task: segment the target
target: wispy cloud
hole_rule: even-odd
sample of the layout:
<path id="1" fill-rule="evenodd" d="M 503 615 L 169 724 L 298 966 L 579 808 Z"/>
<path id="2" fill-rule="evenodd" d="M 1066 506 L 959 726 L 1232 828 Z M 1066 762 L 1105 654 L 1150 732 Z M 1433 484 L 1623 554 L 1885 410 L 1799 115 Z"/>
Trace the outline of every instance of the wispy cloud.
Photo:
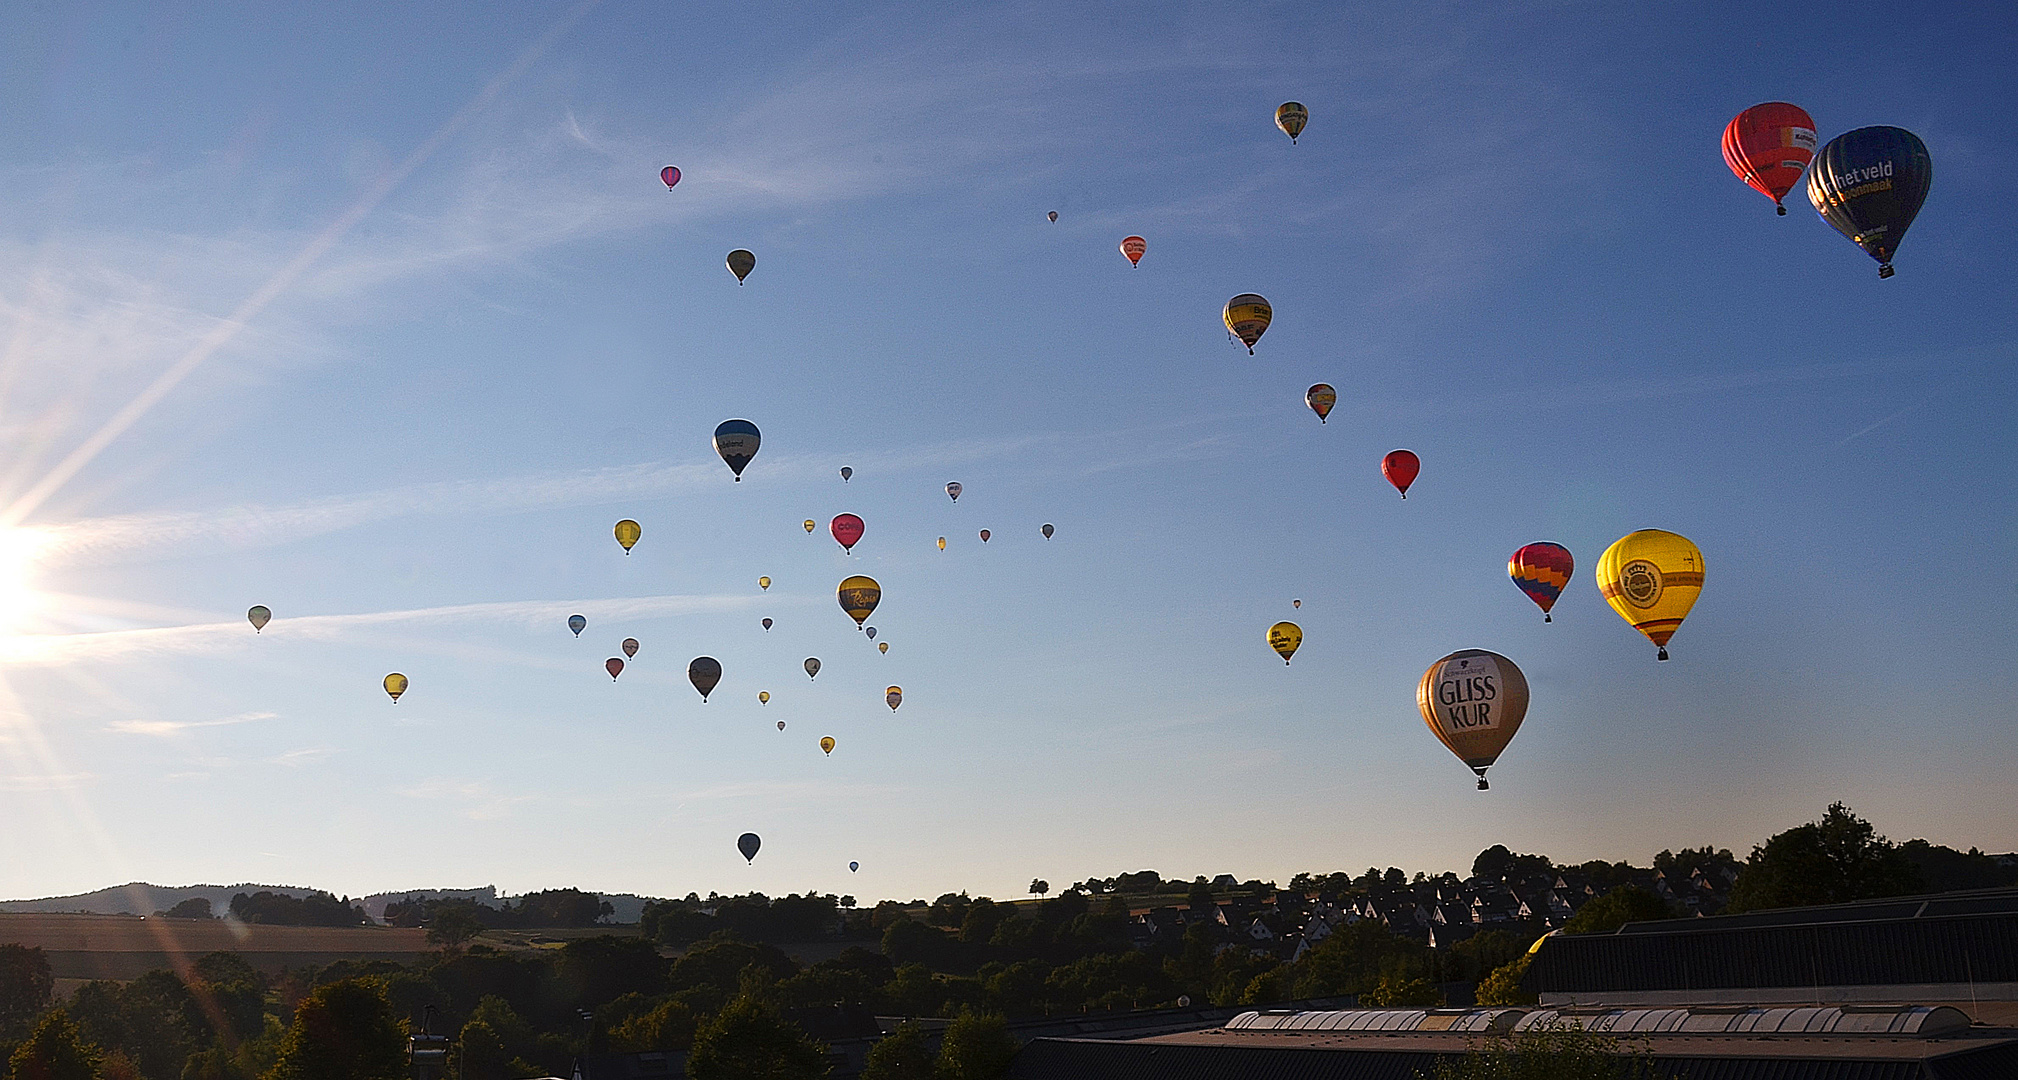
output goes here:
<path id="1" fill-rule="evenodd" d="M 0 776 L 0 791 L 14 792 L 67 790 L 83 786 L 96 778 L 96 774 L 88 772 L 67 773 Z"/>
<path id="2" fill-rule="evenodd" d="M 235 725 L 274 719 L 278 714 L 267 712 L 253 712 L 220 719 L 200 721 L 146 720 L 135 719 L 115 721 L 108 725 L 108 730 L 118 733 L 163 738 L 178 736 L 194 729 Z"/>

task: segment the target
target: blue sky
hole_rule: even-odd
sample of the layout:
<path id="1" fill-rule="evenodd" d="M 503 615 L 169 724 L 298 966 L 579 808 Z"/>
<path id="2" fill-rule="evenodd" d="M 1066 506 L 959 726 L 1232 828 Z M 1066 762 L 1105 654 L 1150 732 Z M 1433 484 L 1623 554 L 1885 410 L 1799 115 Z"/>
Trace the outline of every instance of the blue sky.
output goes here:
<path id="1" fill-rule="evenodd" d="M 1812 5 L 1623 12 L 1610 4 L 1269 6 L 709 7 L 610 2 L 590 5 L 347 5 L 326 11 L 58 4 L 0 15 L 0 507 L 0 895 L 41 896 L 132 880 L 303 883 L 345 892 L 483 884 L 644 892 L 833 890 L 868 898 L 993 893 L 1136 868 L 1270 877 L 1370 865 L 1459 870 L 1492 842 L 1581 861 L 1710 842 L 1740 850 L 1842 798 L 1892 836 L 2018 849 L 2012 617 L 2018 615 L 2014 229 L 2018 15 Z M 1807 107 L 1826 138 L 1868 123 L 1907 126 L 1930 146 L 1936 180 L 1889 279 L 1792 195 L 1786 219 L 1727 172 L 1716 139 L 1732 113 L 1777 98 Z M 1482 794 L 1414 715 L 1414 681 L 1437 656 L 1470 646 L 1512 656 L 1534 685 L 1529 719 Z M 1600 600 L 1589 573 L 1606 544 L 1639 527 L 1683 532 L 1704 550 L 1708 584 L 1666 663 Z M 1580 570 L 1549 626 L 1503 573 L 1508 553 L 1539 538 L 1567 544 Z M 833 603 L 834 583 L 857 571 L 883 581 L 879 656 Z M 1251 359 L 1218 326 L 1225 298 L 1250 290 L 1274 302 L 1275 322 Z M 707 439 L 731 415 L 760 425 L 764 450 L 735 485 Z M 1425 466 L 1406 503 L 1379 479 L 1379 456 L 1407 445 Z M 1307 640 L 1288 669 L 1264 645 L 1269 623 L 1295 617 Z M 683 675 L 703 653 L 727 670 L 705 705 Z M 852 558 L 824 535 L 842 510 L 868 521 Z M 1269 121 L 1288 98 L 1312 112 L 1294 148 Z M 1341 393 L 1327 426 L 1300 403 L 1316 380 Z M 644 647 L 614 685 L 601 667 L 626 635 Z M 759 256 L 744 288 L 721 265 L 733 246 Z M 621 516 L 645 526 L 628 559 L 609 535 Z M 1149 241 L 1139 270 L 1115 249 L 1132 232 Z M 414 683 L 396 706 L 378 688 L 395 669 Z M 743 830 L 766 839 L 754 866 L 733 850 Z M 254 602 L 276 612 L 262 636 L 242 621 Z"/>

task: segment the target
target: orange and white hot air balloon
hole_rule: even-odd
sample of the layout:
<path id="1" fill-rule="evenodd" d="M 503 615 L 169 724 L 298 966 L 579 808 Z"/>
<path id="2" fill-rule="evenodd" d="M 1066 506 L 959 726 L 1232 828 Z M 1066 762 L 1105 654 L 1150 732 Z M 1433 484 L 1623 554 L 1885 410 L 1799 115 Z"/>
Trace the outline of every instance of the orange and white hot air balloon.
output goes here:
<path id="1" fill-rule="evenodd" d="M 1146 251 L 1146 240 L 1140 236 L 1131 235 L 1124 238 L 1119 245 L 1120 250 L 1129 260 L 1132 266 L 1138 266 L 1141 259 Z"/>

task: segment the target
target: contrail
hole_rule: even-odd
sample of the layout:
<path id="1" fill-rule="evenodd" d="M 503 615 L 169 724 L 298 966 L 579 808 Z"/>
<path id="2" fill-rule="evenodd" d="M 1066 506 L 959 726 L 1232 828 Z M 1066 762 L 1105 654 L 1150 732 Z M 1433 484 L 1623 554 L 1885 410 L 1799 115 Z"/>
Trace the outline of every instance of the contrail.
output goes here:
<path id="1" fill-rule="evenodd" d="M 300 278 L 303 273 L 334 246 L 474 116 L 488 106 L 600 0 L 582 0 L 531 44 L 517 59 L 394 169 L 379 178 L 358 201 L 316 236 L 301 251 L 137 396 L 0 515 L 0 526 L 14 526 L 23 521 L 219 349 L 235 338 L 239 332 Z"/>

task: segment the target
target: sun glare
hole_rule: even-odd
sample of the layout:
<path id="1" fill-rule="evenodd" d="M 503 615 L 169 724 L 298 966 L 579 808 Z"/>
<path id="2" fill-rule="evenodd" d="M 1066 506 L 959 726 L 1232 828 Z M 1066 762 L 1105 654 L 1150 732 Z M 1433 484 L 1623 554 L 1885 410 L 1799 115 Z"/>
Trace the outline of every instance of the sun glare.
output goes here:
<path id="1" fill-rule="evenodd" d="M 39 612 L 40 594 L 32 585 L 38 557 L 48 538 L 40 530 L 25 528 L 0 528 L 0 634 L 19 634 Z"/>

